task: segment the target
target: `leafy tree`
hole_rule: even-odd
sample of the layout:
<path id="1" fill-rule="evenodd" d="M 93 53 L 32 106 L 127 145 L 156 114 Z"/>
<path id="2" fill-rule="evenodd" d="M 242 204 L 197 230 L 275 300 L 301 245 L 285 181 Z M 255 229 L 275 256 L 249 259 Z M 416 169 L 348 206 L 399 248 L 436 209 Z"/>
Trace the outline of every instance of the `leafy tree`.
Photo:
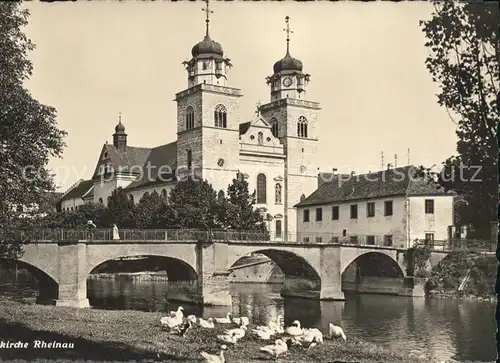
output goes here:
<path id="1" fill-rule="evenodd" d="M 34 45 L 20 29 L 28 23 L 29 12 L 20 8 L 21 2 L 0 2 L 0 163 L 0 195 L 2 196 L 0 204 L 0 229 L 2 233 L 0 247 L 0 256 L 15 257 L 21 252 L 20 243 L 24 241 L 12 237 L 11 230 L 17 226 L 12 213 L 12 204 L 29 205 L 33 203 L 41 204 L 47 191 L 54 191 L 54 185 L 52 176 L 47 168 L 49 157 L 61 157 L 64 146 L 63 138 L 67 133 L 58 129 L 56 123 L 56 110 L 35 100 L 23 84 L 32 74 L 32 63 L 27 57 L 28 52 L 34 49 Z"/>
<path id="2" fill-rule="evenodd" d="M 136 224 L 135 215 L 136 211 L 136 207 L 133 201 L 129 199 L 126 193 L 123 188 L 119 187 L 113 191 L 111 195 L 108 199 L 108 206 L 109 212 L 114 223 L 120 228 L 135 228 Z"/>
<path id="3" fill-rule="evenodd" d="M 166 222 L 164 217 L 167 210 L 166 205 L 166 200 L 159 195 L 155 190 L 154 192 L 143 197 L 139 202 L 136 207 L 135 211 L 135 215 L 136 227 L 140 229 L 145 229 L 166 228 Z"/>
<path id="4" fill-rule="evenodd" d="M 426 36 L 429 55 L 425 62 L 434 82 L 439 85 L 438 104 L 446 108 L 451 119 L 457 126 L 457 154 L 444 161 L 441 173 L 433 175 L 443 187 L 456 191 L 466 201 L 459 204 L 460 223 L 474 226 L 479 238 L 490 238 L 489 222 L 494 220 L 498 195 L 497 169 L 496 164 L 498 147 L 496 124 L 499 114 L 496 104 L 499 78 L 499 60 L 496 54 L 499 18 L 498 5 L 494 2 L 459 2 L 448 0 L 434 3 L 434 11 L 430 20 L 421 22 L 422 29 Z"/>
<path id="5" fill-rule="evenodd" d="M 226 222 L 229 228 L 235 230 L 244 231 L 267 232 L 266 224 L 262 215 L 255 207 L 256 201 L 256 195 L 255 191 L 251 194 L 250 194 L 247 181 L 242 176 L 242 174 L 238 174 L 236 177 L 228 187 L 227 192 L 227 202 L 225 208 Z"/>
<path id="6" fill-rule="evenodd" d="M 38 222 L 40 227 L 45 228 L 79 229 L 84 229 L 88 220 L 92 220 L 96 224 L 97 228 L 111 228 L 113 224 L 112 218 L 108 209 L 104 205 L 93 203 L 89 203 L 80 206 L 75 210 L 70 212 L 66 211 L 53 213 L 49 214 Z"/>
<path id="7" fill-rule="evenodd" d="M 200 181 L 194 181 L 191 177 L 177 183 L 170 193 L 169 200 L 169 206 L 172 210 L 172 222 L 171 224 L 173 228 L 183 228 L 209 230 L 210 229 L 218 229 L 222 227 L 218 210 L 219 207 L 217 202 L 216 193 L 212 186 L 206 180 Z"/>

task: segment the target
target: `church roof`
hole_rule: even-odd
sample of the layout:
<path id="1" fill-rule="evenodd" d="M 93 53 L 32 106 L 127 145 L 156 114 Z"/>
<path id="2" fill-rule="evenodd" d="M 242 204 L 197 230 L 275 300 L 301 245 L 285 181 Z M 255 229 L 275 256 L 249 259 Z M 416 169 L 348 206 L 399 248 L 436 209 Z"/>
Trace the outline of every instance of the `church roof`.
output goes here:
<path id="1" fill-rule="evenodd" d="M 80 182 L 75 185 L 68 191 L 62 196 L 61 200 L 65 200 L 72 199 L 81 198 L 90 191 L 93 187 L 93 180 L 81 180 Z"/>
<path id="2" fill-rule="evenodd" d="M 151 148 L 127 146 L 124 152 L 118 150 L 113 144 L 104 144 L 103 151 L 107 153 L 112 169 L 118 172 L 136 174 L 140 178 L 135 180 L 128 186 L 124 189 L 131 189 L 157 183 L 162 181 L 158 180 L 158 172 L 161 171 L 165 172 L 168 171 L 174 172 L 177 167 L 177 142 L 166 144 Z M 100 161 L 95 168 L 93 179 L 99 179 L 98 173 Z M 167 170 L 160 170 L 161 167 Z"/>
<path id="3" fill-rule="evenodd" d="M 143 164 L 143 170 L 141 178 L 134 181 L 124 189 L 131 189 L 159 183 L 164 183 L 168 179 L 174 181 L 175 179 L 175 171 L 177 167 L 177 142 L 174 142 L 149 149 Z M 159 172 L 164 173 L 161 181 L 160 178 Z M 164 170 L 161 170 L 162 166 Z"/>
<path id="4" fill-rule="evenodd" d="M 250 127 L 251 125 L 251 121 L 243 123 L 242 122 L 239 126 L 239 133 L 240 135 L 245 134 Z"/>
<path id="5" fill-rule="evenodd" d="M 452 196 L 453 192 L 447 192 L 437 184 L 415 176 L 415 172 L 418 168 L 414 166 L 406 166 L 373 173 L 339 177 L 337 174 L 333 176 L 328 173 L 320 175 L 320 177 L 328 175 L 332 178 L 320 185 L 316 191 L 302 201 L 295 205 L 295 207 L 301 207 L 334 203 L 340 203 L 357 200 L 362 200 L 387 197 L 392 196 L 430 196 L 447 195 Z"/>

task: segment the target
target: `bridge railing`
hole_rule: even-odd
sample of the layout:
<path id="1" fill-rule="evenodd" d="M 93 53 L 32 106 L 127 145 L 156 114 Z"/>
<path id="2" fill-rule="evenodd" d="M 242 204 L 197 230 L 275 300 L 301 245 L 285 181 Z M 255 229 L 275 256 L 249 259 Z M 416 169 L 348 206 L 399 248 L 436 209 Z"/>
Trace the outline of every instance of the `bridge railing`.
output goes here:
<path id="1" fill-rule="evenodd" d="M 416 244 L 421 246 L 425 245 L 430 246 L 433 250 L 442 251 L 451 251 L 462 250 L 482 252 L 494 252 L 496 249 L 496 243 L 490 240 L 468 239 L 452 239 L 450 240 L 438 240 L 430 241 L 420 240 L 416 241 Z"/>
<path id="2" fill-rule="evenodd" d="M 302 244 L 338 244 L 348 246 L 363 246 L 377 248 L 404 248 L 406 244 L 403 239 L 393 239 L 388 236 L 358 235 L 346 235 L 327 233 L 316 233 L 312 232 L 304 233 L 286 234 L 280 233 L 245 231 L 200 230 L 190 229 L 152 229 L 148 230 L 138 229 L 119 229 L 118 237 L 114 234 L 112 229 L 96 229 L 92 230 L 84 229 L 35 229 L 27 231 L 17 231 L 23 241 L 29 242 L 46 243 L 64 241 L 79 241 L 83 240 L 100 241 L 129 241 L 138 242 L 199 241 L 231 241 L 259 243 Z M 496 250 L 496 244 L 489 240 L 469 240 L 454 239 L 443 241 L 430 241 L 418 240 L 414 242 L 422 245 L 427 243 L 432 249 L 445 251 L 458 250 L 471 250 L 483 252 L 490 252 Z"/>

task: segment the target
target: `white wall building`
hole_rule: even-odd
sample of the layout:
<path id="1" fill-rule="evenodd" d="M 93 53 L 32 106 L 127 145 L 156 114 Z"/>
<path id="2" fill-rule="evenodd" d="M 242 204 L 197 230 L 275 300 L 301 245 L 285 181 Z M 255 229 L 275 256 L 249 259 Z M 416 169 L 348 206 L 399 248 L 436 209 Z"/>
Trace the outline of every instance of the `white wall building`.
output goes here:
<path id="1" fill-rule="evenodd" d="M 424 179 L 415 177 L 416 166 L 406 166 L 374 173 L 359 175 L 340 175 L 322 174 L 328 181 L 320 181 L 316 191 L 296 205 L 298 212 L 297 225 L 298 239 L 307 242 L 331 240 L 409 248 L 415 239 L 446 240 L 448 236 L 448 226 L 453 225 L 453 202 L 454 194 L 448 193 L 434 184 L 430 184 Z"/>

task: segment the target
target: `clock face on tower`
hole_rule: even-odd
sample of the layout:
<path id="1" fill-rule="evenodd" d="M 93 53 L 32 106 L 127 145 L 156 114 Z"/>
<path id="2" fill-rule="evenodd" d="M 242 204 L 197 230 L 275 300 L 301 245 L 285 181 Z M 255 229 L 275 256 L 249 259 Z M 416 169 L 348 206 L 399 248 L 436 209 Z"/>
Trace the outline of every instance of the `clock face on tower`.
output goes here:
<path id="1" fill-rule="evenodd" d="M 285 77 L 283 80 L 283 84 L 285 87 L 289 87 L 291 86 L 293 82 L 292 83 L 292 78 L 290 77 Z"/>

